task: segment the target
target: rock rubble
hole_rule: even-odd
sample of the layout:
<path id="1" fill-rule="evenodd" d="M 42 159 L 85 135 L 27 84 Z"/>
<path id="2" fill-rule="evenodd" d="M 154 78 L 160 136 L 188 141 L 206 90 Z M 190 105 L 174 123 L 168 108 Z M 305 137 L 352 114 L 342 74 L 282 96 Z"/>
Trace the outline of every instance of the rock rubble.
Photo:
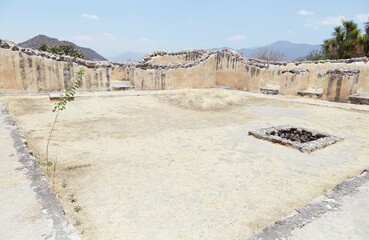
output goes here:
<path id="1" fill-rule="evenodd" d="M 338 67 L 340 68 L 334 68 L 330 69 L 325 73 L 330 74 L 335 74 L 351 76 L 356 75 L 360 73 L 360 71 L 356 69 L 352 69 L 343 67 Z"/>

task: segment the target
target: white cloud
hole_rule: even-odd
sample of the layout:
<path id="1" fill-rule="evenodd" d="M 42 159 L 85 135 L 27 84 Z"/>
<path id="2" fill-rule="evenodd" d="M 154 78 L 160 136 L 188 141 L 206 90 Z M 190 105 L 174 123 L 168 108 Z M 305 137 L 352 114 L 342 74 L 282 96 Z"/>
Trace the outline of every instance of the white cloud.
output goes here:
<path id="1" fill-rule="evenodd" d="M 247 40 L 247 37 L 243 35 L 238 35 L 238 34 L 236 35 L 230 36 L 226 39 L 229 41 L 242 41 Z"/>
<path id="2" fill-rule="evenodd" d="M 314 13 L 314 12 L 302 9 L 303 10 L 301 10 L 296 13 L 301 16 L 306 16 L 315 14 Z"/>
<path id="3" fill-rule="evenodd" d="M 81 16 L 90 20 L 97 20 L 100 18 L 98 16 L 90 14 L 83 13 Z"/>
<path id="4" fill-rule="evenodd" d="M 366 22 L 369 21 L 369 13 L 363 14 L 362 12 L 361 14 L 357 14 L 355 15 L 358 20 L 358 21 L 362 22 Z"/>
<path id="5" fill-rule="evenodd" d="M 319 29 L 320 27 L 329 26 L 337 26 L 341 25 L 342 20 L 346 20 L 348 19 L 344 16 L 341 15 L 337 17 L 327 17 L 321 20 L 309 21 L 306 22 L 305 26 L 307 27 L 311 27 L 315 29 Z"/>

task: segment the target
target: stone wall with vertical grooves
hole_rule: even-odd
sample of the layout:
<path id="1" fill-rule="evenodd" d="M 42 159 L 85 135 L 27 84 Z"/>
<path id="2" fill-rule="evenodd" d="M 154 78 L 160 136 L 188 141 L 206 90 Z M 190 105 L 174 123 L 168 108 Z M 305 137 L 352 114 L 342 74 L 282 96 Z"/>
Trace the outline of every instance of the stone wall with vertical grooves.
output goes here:
<path id="1" fill-rule="evenodd" d="M 248 59 L 233 50 L 227 49 L 212 51 L 198 50 L 175 52 L 153 52 L 136 63 L 94 62 L 67 56 L 59 56 L 31 49 L 22 48 L 8 41 L 0 40 L 0 92 L 47 92 L 64 90 L 73 76 L 81 67 L 87 69 L 80 89 L 88 91 L 101 91 L 110 90 L 110 81 L 129 81 L 136 89 L 147 90 L 155 90 L 185 88 L 198 88 L 225 87 L 248 91 L 257 92 L 262 88 L 270 86 L 277 88 L 280 94 L 287 95 L 297 95 L 298 91 L 311 90 L 320 90 L 322 99 L 332 101 L 347 102 L 349 95 L 362 92 L 369 92 L 369 67 L 368 58 L 318 61 L 314 62 L 267 62 L 254 59 Z"/>

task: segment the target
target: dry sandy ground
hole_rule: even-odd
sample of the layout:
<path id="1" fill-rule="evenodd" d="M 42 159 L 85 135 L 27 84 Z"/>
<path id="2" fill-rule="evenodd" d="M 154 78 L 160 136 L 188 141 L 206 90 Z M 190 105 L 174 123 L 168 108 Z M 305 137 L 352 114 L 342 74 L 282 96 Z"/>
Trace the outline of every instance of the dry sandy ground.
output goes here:
<path id="1" fill-rule="evenodd" d="M 50 151 L 53 159 L 57 160 L 55 190 L 69 218 L 77 227 L 83 239 L 245 239 L 325 193 L 348 177 L 359 174 L 369 166 L 369 108 L 360 112 L 324 106 L 315 106 L 287 101 L 282 98 L 256 98 L 247 93 L 231 92 L 240 95 L 239 102 L 216 110 L 198 110 L 191 105 L 179 104 L 170 96 L 110 96 L 102 94 L 86 94 L 70 103 L 66 111 L 61 112 L 53 137 Z M 28 140 L 33 151 L 42 159 L 45 152 L 46 141 L 54 115 L 51 111 L 53 104 L 44 96 L 29 97 L 7 97 L 2 99 L 7 105 Z M 346 140 L 309 154 L 302 153 L 297 150 L 258 139 L 248 135 L 248 130 L 284 124 L 290 124 L 323 131 L 341 136 Z M 324 103 L 317 100 L 315 104 Z"/>

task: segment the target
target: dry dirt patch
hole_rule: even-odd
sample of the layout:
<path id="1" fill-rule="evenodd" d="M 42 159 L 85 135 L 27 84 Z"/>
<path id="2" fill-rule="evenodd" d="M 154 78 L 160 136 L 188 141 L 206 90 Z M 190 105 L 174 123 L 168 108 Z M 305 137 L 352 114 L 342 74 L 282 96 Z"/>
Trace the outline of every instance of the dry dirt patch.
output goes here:
<path id="1" fill-rule="evenodd" d="M 174 105 L 180 107 L 187 109 L 207 111 L 216 111 L 225 109 L 231 106 L 238 106 L 246 102 L 247 98 L 240 92 L 230 91 L 222 89 L 186 89 L 178 91 L 160 95 L 158 95 L 159 99 L 160 99 Z"/>
<path id="2" fill-rule="evenodd" d="M 369 140 L 368 114 L 332 108 L 288 103 L 281 101 L 253 98 L 246 95 L 239 98 L 235 106 L 232 100 L 208 111 L 194 103 L 203 101 L 182 102 L 178 99 L 194 99 L 186 93 L 180 91 L 173 95 L 132 97 L 128 96 L 108 97 L 93 95 L 78 98 L 61 113 L 51 145 L 51 155 L 57 162 L 55 190 L 70 220 L 76 225 L 83 239 L 244 239 L 331 189 L 346 178 L 358 174 L 369 165 L 367 144 Z M 42 160 L 48 135 L 54 115 L 51 111 L 53 105 L 46 97 L 16 97 L 2 99 L 9 107 L 17 123 L 25 134 L 32 149 Z M 289 124 L 316 129 L 344 137 L 344 141 L 310 154 L 304 154 L 294 149 L 274 144 L 248 136 L 249 129 Z M 29 111 L 28 105 L 36 110 Z M 254 111 L 260 107 L 264 111 Z"/>

